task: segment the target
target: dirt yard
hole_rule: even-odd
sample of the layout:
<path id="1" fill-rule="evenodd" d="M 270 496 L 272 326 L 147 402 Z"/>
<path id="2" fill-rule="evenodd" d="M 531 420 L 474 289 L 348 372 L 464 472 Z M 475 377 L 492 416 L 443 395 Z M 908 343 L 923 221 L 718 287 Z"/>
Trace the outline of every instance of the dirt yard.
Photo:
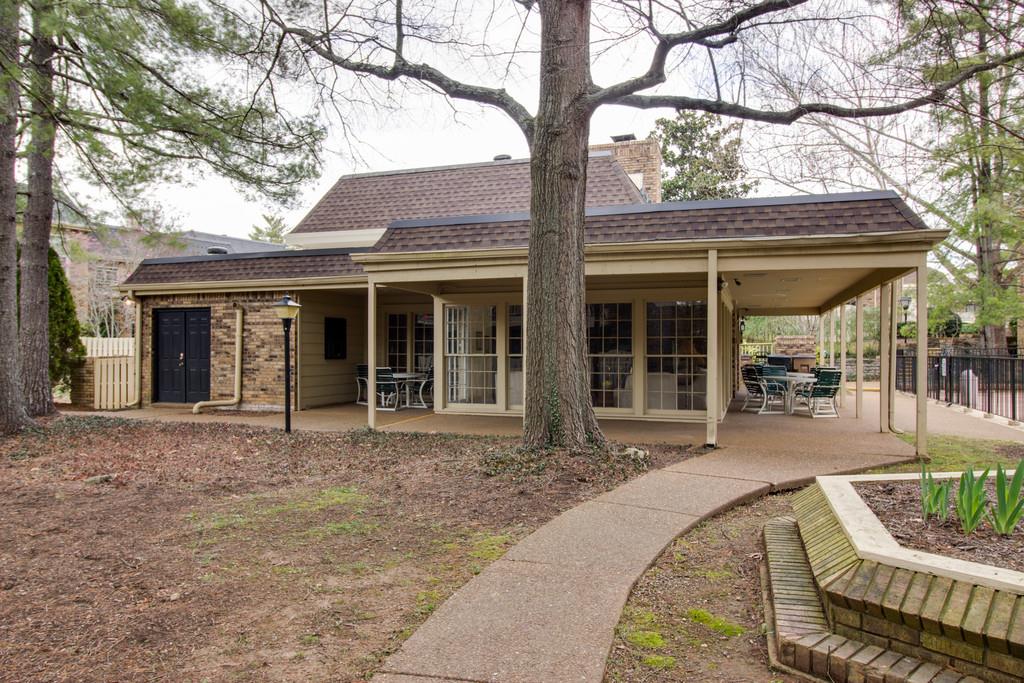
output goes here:
<path id="1" fill-rule="evenodd" d="M 563 510 L 639 474 L 642 469 L 626 459 L 557 455 L 525 460 L 512 453 L 509 439 L 392 433 L 297 433 L 213 424 L 167 424 L 89 417 L 66 417 L 51 421 L 38 431 L 0 441 L 0 681 L 361 681 L 455 590 L 524 535 Z M 651 449 L 652 466 L 661 466 L 692 455 L 687 448 L 662 446 Z"/>
<path id="2" fill-rule="evenodd" d="M 761 529 L 770 518 L 792 514 L 788 495 L 772 495 L 717 516 L 677 539 L 657 560 L 634 587 L 620 621 L 606 671 L 605 683 L 691 682 L 714 683 L 796 683 L 799 679 L 768 669 L 758 565 L 762 558 Z"/>

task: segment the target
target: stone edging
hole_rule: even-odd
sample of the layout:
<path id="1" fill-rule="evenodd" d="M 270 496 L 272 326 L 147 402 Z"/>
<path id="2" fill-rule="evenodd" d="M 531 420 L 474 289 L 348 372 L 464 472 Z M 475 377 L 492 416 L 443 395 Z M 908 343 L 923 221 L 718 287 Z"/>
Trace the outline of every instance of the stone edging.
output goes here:
<path id="1" fill-rule="evenodd" d="M 918 474 L 885 474 L 881 475 L 846 475 L 817 477 L 817 482 L 843 532 L 859 558 L 886 564 L 898 568 L 937 575 L 994 589 L 1024 594 L 1024 573 L 1011 570 L 906 548 L 895 540 L 853 487 L 854 482 L 895 481 L 919 480 Z M 959 478 L 960 473 L 935 473 L 935 479 Z"/>

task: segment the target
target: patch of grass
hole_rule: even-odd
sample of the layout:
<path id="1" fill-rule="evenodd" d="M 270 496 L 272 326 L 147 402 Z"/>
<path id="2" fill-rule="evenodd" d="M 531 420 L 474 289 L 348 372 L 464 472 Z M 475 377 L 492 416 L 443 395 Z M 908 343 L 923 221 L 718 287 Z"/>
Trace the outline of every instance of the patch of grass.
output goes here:
<path id="1" fill-rule="evenodd" d="M 442 600 L 441 592 L 434 590 L 422 591 L 417 594 L 416 605 L 416 613 L 425 616 L 434 612 L 440 604 Z"/>
<path id="2" fill-rule="evenodd" d="M 977 439 L 948 435 L 939 435 L 929 434 L 928 439 L 928 453 L 931 460 L 929 467 L 932 472 L 957 471 L 968 469 L 983 469 L 1000 463 L 1013 466 L 1024 456 L 1024 447 L 1019 443 L 1008 441 Z M 892 472 L 911 472 L 916 473 L 920 471 L 920 463 L 906 463 L 888 468 L 883 468 L 877 471 Z M 914 435 L 909 433 L 898 436 L 908 443 L 914 444 Z"/>
<path id="3" fill-rule="evenodd" d="M 699 608 L 687 610 L 687 616 L 693 621 L 699 623 L 720 634 L 730 637 L 738 636 L 746 632 L 746 629 L 742 626 L 713 615 L 705 610 Z"/>
<path id="4" fill-rule="evenodd" d="M 215 513 L 206 520 L 199 522 L 200 527 L 205 530 L 221 530 L 239 528 L 250 525 L 251 520 L 242 514 L 234 513 L 229 513 L 225 514 L 219 513 Z"/>
<path id="5" fill-rule="evenodd" d="M 304 646 L 310 647 L 315 646 L 320 642 L 320 634 L 303 634 L 298 639 L 300 643 Z"/>
<path id="6" fill-rule="evenodd" d="M 302 497 L 263 509 L 259 513 L 269 516 L 298 512 L 317 512 L 337 506 L 362 504 L 369 500 L 367 496 L 358 492 L 354 487 L 342 486 L 324 489 L 311 498 Z"/>
<path id="7" fill-rule="evenodd" d="M 626 636 L 626 640 L 634 646 L 646 649 L 657 649 L 664 646 L 665 642 L 663 637 L 658 631 L 639 630 L 630 632 Z"/>
<path id="8" fill-rule="evenodd" d="M 351 535 L 366 534 L 378 528 L 379 524 L 365 522 L 358 520 L 349 520 L 351 521 L 329 522 L 322 526 L 311 529 L 305 532 L 306 535 L 319 538 L 336 535 Z"/>
<path id="9" fill-rule="evenodd" d="M 487 535 L 479 538 L 473 541 L 473 550 L 470 551 L 470 556 L 480 559 L 487 560 L 495 560 L 501 557 L 506 552 L 507 546 L 512 540 L 511 536 L 504 534 L 499 534 L 495 535 Z"/>
<path id="10" fill-rule="evenodd" d="M 304 570 L 301 568 L 288 565 L 276 565 L 271 567 L 271 573 L 275 575 L 284 576 L 302 574 Z"/>
<path id="11" fill-rule="evenodd" d="M 676 658 L 671 656 L 663 655 L 646 655 L 641 661 L 642 665 L 649 668 L 657 670 L 669 670 L 675 667 L 676 663 Z"/>

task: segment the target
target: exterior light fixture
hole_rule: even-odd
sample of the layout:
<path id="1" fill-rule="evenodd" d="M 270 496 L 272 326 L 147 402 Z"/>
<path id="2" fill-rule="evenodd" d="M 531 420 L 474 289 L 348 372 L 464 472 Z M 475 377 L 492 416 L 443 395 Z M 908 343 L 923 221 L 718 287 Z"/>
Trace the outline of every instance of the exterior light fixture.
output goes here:
<path id="1" fill-rule="evenodd" d="M 903 310 L 903 314 L 904 318 L 903 322 L 906 323 L 907 319 L 908 311 L 912 301 L 912 297 L 905 295 L 899 298 L 899 302 Z"/>
<path id="2" fill-rule="evenodd" d="M 293 301 L 286 293 L 281 300 L 271 306 L 282 322 L 284 335 L 285 387 L 284 397 L 285 419 L 285 433 L 291 433 L 291 374 L 290 351 L 290 334 L 292 322 L 297 318 L 301 305 Z"/>

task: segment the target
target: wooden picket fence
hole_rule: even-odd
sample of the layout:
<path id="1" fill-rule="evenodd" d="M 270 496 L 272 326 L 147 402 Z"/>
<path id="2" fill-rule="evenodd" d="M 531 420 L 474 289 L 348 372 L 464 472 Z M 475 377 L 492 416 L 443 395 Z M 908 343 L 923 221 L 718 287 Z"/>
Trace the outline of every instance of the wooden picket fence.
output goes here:
<path id="1" fill-rule="evenodd" d="M 78 368 L 72 373 L 71 390 L 72 402 L 79 405 L 90 406 L 96 410 L 120 410 L 136 401 L 136 385 L 133 338 L 113 338 L 83 337 L 82 342 L 86 350 L 86 357 Z"/>
<path id="2" fill-rule="evenodd" d="M 130 337 L 102 338 L 104 337 L 82 337 L 81 340 L 86 350 L 86 358 L 121 356 L 132 356 L 134 353 L 134 338 Z"/>
<path id="3" fill-rule="evenodd" d="M 93 358 L 94 392 L 94 408 L 98 410 L 116 410 L 121 409 L 135 402 L 135 387 L 134 356 L 112 356 Z"/>

